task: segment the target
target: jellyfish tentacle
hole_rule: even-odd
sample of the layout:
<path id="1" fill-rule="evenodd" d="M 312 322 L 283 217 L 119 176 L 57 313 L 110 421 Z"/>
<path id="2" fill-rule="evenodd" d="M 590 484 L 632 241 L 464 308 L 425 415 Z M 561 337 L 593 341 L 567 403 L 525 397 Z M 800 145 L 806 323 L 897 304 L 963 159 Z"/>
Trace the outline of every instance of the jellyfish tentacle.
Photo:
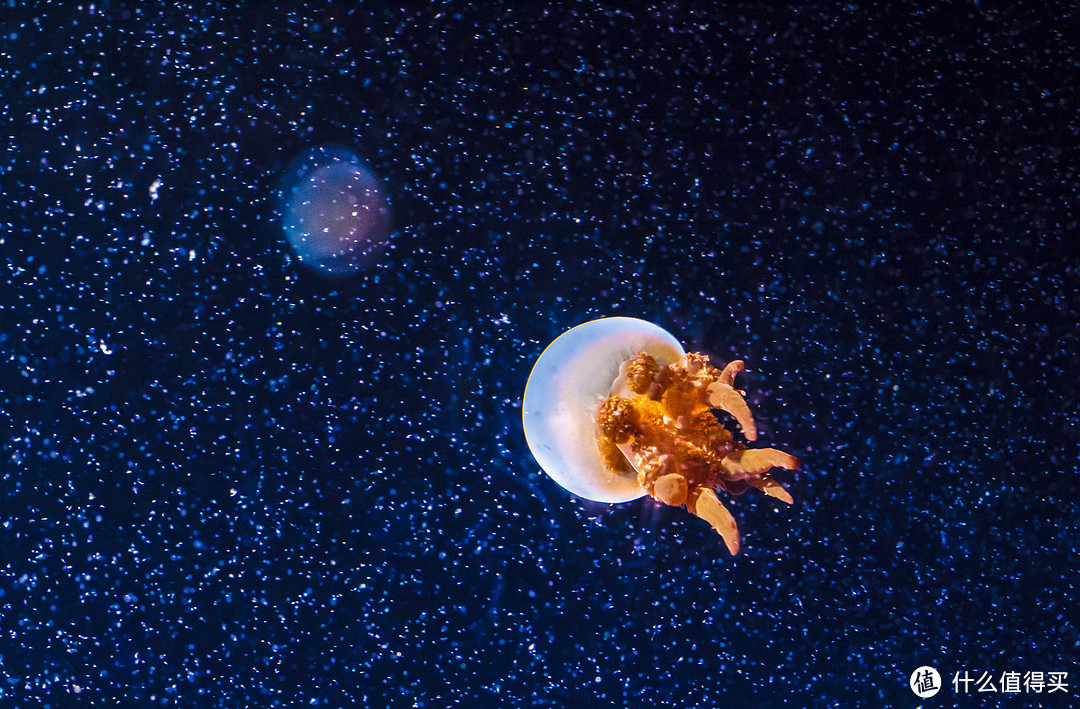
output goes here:
<path id="1" fill-rule="evenodd" d="M 769 495 L 789 504 L 793 504 L 793 499 L 789 492 L 769 475 L 764 473 L 752 478 L 745 479 L 745 483 Z"/>
<path id="2" fill-rule="evenodd" d="M 724 472 L 729 478 L 736 479 L 744 478 L 751 479 L 757 477 L 775 467 L 790 469 L 797 469 L 799 462 L 796 457 L 782 451 L 772 448 L 762 448 L 758 449 L 743 449 L 732 451 L 721 460 L 721 466 Z"/>
<path id="3" fill-rule="evenodd" d="M 714 491 L 708 488 L 698 487 L 691 491 L 686 501 L 687 510 L 708 522 L 721 536 L 727 548 L 732 555 L 737 555 L 740 546 L 739 534 L 736 522 L 728 509 L 721 504 Z"/>
<path id="4" fill-rule="evenodd" d="M 719 375 L 718 382 L 733 387 L 734 377 L 745 368 L 745 363 L 741 360 L 733 360 L 726 365 Z"/>
<path id="5" fill-rule="evenodd" d="M 681 506 L 688 498 L 688 483 L 686 477 L 678 473 L 669 473 L 658 478 L 654 484 L 653 496 L 657 499 L 666 504 L 674 506 Z"/>
<path id="6" fill-rule="evenodd" d="M 742 395 L 730 385 L 717 381 L 707 387 L 707 400 L 710 407 L 720 409 L 732 415 L 740 425 L 747 440 L 755 441 L 757 437 L 756 425 L 752 414 Z"/>

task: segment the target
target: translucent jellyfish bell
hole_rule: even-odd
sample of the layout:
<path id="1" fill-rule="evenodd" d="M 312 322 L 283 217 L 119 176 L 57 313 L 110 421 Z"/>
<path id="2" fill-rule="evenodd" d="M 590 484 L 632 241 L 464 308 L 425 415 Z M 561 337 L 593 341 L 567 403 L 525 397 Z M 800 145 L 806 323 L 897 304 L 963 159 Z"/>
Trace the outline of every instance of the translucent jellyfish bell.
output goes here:
<path id="1" fill-rule="evenodd" d="M 662 328 L 638 319 L 619 317 L 589 321 L 562 334 L 540 355 L 528 379 L 523 398 L 523 425 L 530 451 L 547 474 L 568 491 L 594 501 L 616 503 L 629 501 L 647 494 L 666 504 L 680 506 L 709 522 L 720 533 L 732 554 L 738 553 L 739 537 L 735 520 L 717 498 L 716 489 L 739 495 L 751 486 L 790 504 L 792 497 L 767 472 L 774 467 L 795 469 L 799 463 L 793 456 L 772 448 L 752 449 L 734 439 L 711 411 L 721 409 L 735 417 L 748 441 L 756 440 L 756 425 L 741 392 L 733 388 L 734 376 L 743 369 L 742 361 L 733 361 L 722 369 L 711 366 L 706 355 L 685 352 L 677 340 Z"/>
<path id="2" fill-rule="evenodd" d="M 644 350 L 666 364 L 676 361 L 685 354 L 677 340 L 660 327 L 635 318 L 613 317 L 586 322 L 564 333 L 545 349 L 533 367 L 523 395 L 523 427 L 529 447 L 540 466 L 556 482 L 571 493 L 598 502 L 623 503 L 647 494 L 634 477 L 612 471 L 604 465 L 597 444 L 595 418 L 601 402 L 609 396 L 622 364 Z"/>
<path id="3" fill-rule="evenodd" d="M 286 170 L 281 183 L 281 214 L 284 232 L 298 259 L 306 265 L 329 275 L 340 276 L 350 275 L 381 253 L 390 241 L 390 210 L 380 182 L 352 150 L 334 146 L 319 146 L 307 150 L 292 161 Z"/>

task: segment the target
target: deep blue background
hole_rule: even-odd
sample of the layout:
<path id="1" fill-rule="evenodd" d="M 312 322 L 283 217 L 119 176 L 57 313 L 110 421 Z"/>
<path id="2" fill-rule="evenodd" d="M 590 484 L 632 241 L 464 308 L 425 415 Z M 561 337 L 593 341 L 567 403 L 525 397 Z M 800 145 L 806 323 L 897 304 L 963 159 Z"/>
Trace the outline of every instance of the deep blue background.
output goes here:
<path id="1" fill-rule="evenodd" d="M 0 698 L 4 706 L 518 706 L 775 707 L 917 706 L 906 680 L 919 664 L 953 672 L 1069 671 L 1070 693 L 1000 698 L 945 690 L 924 706 L 1060 706 L 1080 691 L 1078 460 L 1080 456 L 1080 10 L 1073 1 L 997 11 L 967 2 L 886 11 L 871 3 L 820 3 L 800 11 L 767 3 L 675 3 L 627 12 L 591 3 L 497 7 L 253 3 L 241 10 L 105 2 L 7 11 L 0 40 L 0 243 L 4 272 L 0 288 Z M 690 349 L 749 363 L 742 377 L 766 444 L 798 454 L 803 470 L 780 477 L 796 499 L 790 509 L 754 493 L 732 500 L 744 547 L 735 559 L 703 521 L 646 500 L 613 507 L 574 499 L 538 471 L 520 431 L 520 396 L 533 360 L 556 335 L 588 318 L 638 315 L 666 327 Z M 388 184 L 398 230 L 393 251 L 350 280 L 328 280 L 299 266 L 281 236 L 275 187 L 288 160 L 317 143 L 354 148 Z"/>

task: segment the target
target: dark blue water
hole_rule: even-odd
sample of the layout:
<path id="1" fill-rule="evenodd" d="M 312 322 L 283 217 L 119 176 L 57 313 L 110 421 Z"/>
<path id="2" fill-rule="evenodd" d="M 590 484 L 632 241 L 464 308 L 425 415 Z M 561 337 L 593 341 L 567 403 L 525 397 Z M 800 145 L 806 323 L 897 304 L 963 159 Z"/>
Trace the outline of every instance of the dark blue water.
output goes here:
<path id="1" fill-rule="evenodd" d="M 999 10 L 968 3 L 887 11 L 856 3 L 813 5 L 674 3 L 627 12 L 591 4 L 500 7 L 256 4 L 241 10 L 110 2 L 8 10 L 0 39 L 0 226 L 0 703 L 6 706 L 344 707 L 359 706 L 801 707 L 920 706 L 907 681 L 919 665 L 937 667 L 945 686 L 928 706 L 1066 706 L 1079 690 L 1080 266 L 1080 11 L 1073 2 Z M 754 493 L 730 501 L 744 544 L 734 559 L 704 521 L 646 499 L 615 507 L 578 500 L 548 480 L 531 458 L 520 425 L 520 397 L 533 360 L 557 334 L 592 317 L 639 316 L 667 328 L 690 349 L 749 364 L 739 379 L 758 418 L 761 443 L 799 455 L 803 469 L 778 476 L 796 500 L 791 508 Z M 391 249 L 351 278 L 328 278 L 299 262 L 283 236 L 277 188 L 291 159 L 315 145 L 348 146 L 386 186 L 396 231 Z M 951 681 L 969 675 L 1067 671 L 1068 692 L 962 693 Z"/>

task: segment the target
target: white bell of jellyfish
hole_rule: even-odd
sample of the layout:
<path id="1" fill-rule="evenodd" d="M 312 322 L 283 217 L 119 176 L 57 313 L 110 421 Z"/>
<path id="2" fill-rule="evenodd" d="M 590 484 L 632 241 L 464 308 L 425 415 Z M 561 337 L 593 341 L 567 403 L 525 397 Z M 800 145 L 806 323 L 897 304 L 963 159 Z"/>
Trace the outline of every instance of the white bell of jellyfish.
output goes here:
<path id="1" fill-rule="evenodd" d="M 790 504 L 791 495 L 767 473 L 774 467 L 797 469 L 798 459 L 773 448 L 751 449 L 734 438 L 713 413 L 716 408 L 732 414 L 748 441 L 756 440 L 756 425 L 742 393 L 733 386 L 735 376 L 743 369 L 742 361 L 733 361 L 721 369 L 710 365 L 707 355 L 686 352 L 672 335 L 656 325 L 635 318 L 617 317 L 590 321 L 565 332 L 543 351 L 531 371 L 523 397 L 523 426 L 527 442 L 540 467 L 563 488 L 585 499 L 609 503 L 627 502 L 647 494 L 666 504 L 681 506 L 710 523 L 720 533 L 732 555 L 739 550 L 739 534 L 734 518 L 718 499 L 716 490 L 740 494 L 753 487 Z"/>
<path id="2" fill-rule="evenodd" d="M 522 401 L 524 433 L 531 451 L 542 469 L 563 488 L 580 497 L 598 502 L 621 503 L 636 499 L 646 494 L 634 476 L 616 473 L 604 464 L 597 445 L 596 416 L 601 403 L 610 395 L 621 366 L 641 351 L 646 351 L 665 365 L 681 360 L 685 353 L 679 342 L 669 333 L 652 323 L 629 317 L 613 317 L 590 321 L 563 333 L 542 352 L 528 379 Z"/>
<path id="3" fill-rule="evenodd" d="M 379 180 L 363 163 L 356 153 L 346 148 L 334 146 L 317 146 L 302 153 L 289 164 L 281 181 L 281 215 L 284 234 L 300 262 L 325 274 L 336 276 L 351 275 L 380 254 L 389 243 L 391 224 L 389 205 Z"/>

